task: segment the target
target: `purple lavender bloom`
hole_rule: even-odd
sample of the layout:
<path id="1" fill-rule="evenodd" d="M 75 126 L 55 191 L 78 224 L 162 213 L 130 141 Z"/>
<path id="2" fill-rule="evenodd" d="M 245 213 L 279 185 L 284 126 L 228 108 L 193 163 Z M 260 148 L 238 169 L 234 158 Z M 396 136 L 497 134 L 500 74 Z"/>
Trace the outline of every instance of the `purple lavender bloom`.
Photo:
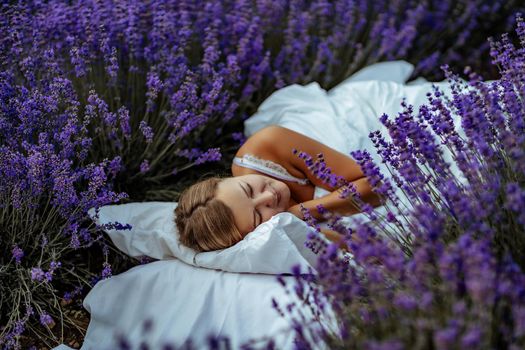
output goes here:
<path id="1" fill-rule="evenodd" d="M 71 236 L 70 242 L 69 245 L 72 249 L 79 249 L 80 247 L 80 241 L 77 235 L 73 233 Z"/>
<path id="2" fill-rule="evenodd" d="M 62 265 L 62 263 L 61 262 L 51 261 L 50 266 L 50 270 L 53 271 L 54 271 Z"/>
<path id="3" fill-rule="evenodd" d="M 71 48 L 70 53 L 71 64 L 74 66 L 75 70 L 75 74 L 77 78 L 79 78 L 85 76 L 86 72 L 86 64 L 84 59 L 82 56 L 82 51 L 86 52 L 84 51 L 86 50 L 82 50 L 75 46 L 75 47 Z"/>
<path id="4" fill-rule="evenodd" d="M 16 245 L 15 245 L 12 250 L 12 256 L 15 260 L 16 265 L 17 264 L 20 264 L 21 262 L 22 257 L 24 257 L 24 253 L 23 250 Z"/>
<path id="5" fill-rule="evenodd" d="M 461 338 L 461 342 L 462 348 L 467 349 L 475 349 L 479 348 L 480 343 L 482 334 L 481 330 L 478 328 L 471 328 L 471 329 L 467 331 L 465 335 Z"/>
<path id="6" fill-rule="evenodd" d="M 159 93 L 163 88 L 163 84 L 157 72 L 148 72 L 146 82 L 147 90 L 146 94 L 147 100 L 146 102 L 147 106 L 147 112 L 153 112 L 155 105 L 155 101 L 157 98 Z"/>
<path id="7" fill-rule="evenodd" d="M 405 293 L 401 293 L 397 295 L 396 294 L 395 300 L 394 298 L 393 304 L 400 309 L 407 311 L 412 311 L 416 309 L 417 307 L 417 302 L 412 295 L 404 294 Z"/>
<path id="8" fill-rule="evenodd" d="M 31 271 L 31 279 L 35 281 L 41 282 L 44 278 L 44 271 L 40 268 L 32 268 Z"/>
<path id="9" fill-rule="evenodd" d="M 424 334 L 433 334 L 431 341 L 436 348 L 462 347 L 467 348 L 491 347 L 491 334 L 496 334 L 510 344 L 516 324 L 503 317 L 497 325 L 482 321 L 494 317 L 494 310 L 503 305 L 522 306 L 523 300 L 515 290 L 525 291 L 518 283 L 525 277 L 517 266 L 525 261 L 516 246 L 523 246 L 520 217 L 524 207 L 521 182 L 516 182 L 516 177 L 522 179 L 521 163 L 523 142 L 517 147 L 517 138 L 508 128 L 512 121 L 515 130 L 524 130 L 523 111 L 516 103 L 516 86 L 523 86 L 515 77 L 522 76 L 523 65 L 518 54 L 505 39 L 503 45 L 492 44 L 499 64 L 508 68 L 497 83 L 481 84 L 476 76 L 469 71 L 471 91 L 463 91 L 457 79 L 446 73 L 456 83 L 452 88 L 452 98 L 447 100 L 437 88 L 429 97 L 429 102 L 415 117 L 411 106 L 402 103 L 403 112 L 392 122 L 385 115 L 380 119 L 389 131 L 392 141 L 388 141 L 376 133 L 369 134 L 388 168 L 397 170 L 390 187 L 385 188 L 384 193 L 396 207 L 394 185 L 406 192 L 411 207 L 402 215 L 397 215 L 397 211 L 388 212 L 384 221 L 401 224 L 412 234 L 402 240 L 379 230 L 385 226 L 376 220 L 366 224 L 356 223 L 347 242 L 352 254 L 354 265 L 346 265 L 343 273 L 338 273 L 337 266 L 344 263 L 332 255 L 320 255 L 317 268 L 323 292 L 332 299 L 331 305 L 343 326 L 340 334 L 353 334 L 351 339 L 354 347 L 380 347 L 384 342 L 368 339 L 371 328 L 383 339 L 399 339 L 401 347 L 430 341 Z M 377 188 L 387 182 L 367 159 L 367 153 L 353 152 L 353 156 L 365 173 L 375 177 Z M 444 161 L 440 149 L 444 145 L 450 150 L 459 169 L 467 180 L 461 184 Z M 296 152 L 320 177 L 327 178 L 323 164 L 314 164 L 313 158 Z M 452 119 L 453 112 L 461 115 L 466 136 L 458 134 Z M 406 333 L 406 324 L 418 331 Z M 432 131 L 442 140 L 441 144 L 436 143 Z M 304 289 L 296 287 L 296 294 L 301 297 Z M 301 328 L 301 339 L 305 330 Z"/>
<path id="10" fill-rule="evenodd" d="M 525 225 L 525 215 L 523 211 L 525 207 L 525 190 L 517 183 L 512 182 L 507 184 L 506 191 L 506 197 L 507 195 L 505 206 L 507 209 L 511 210 L 517 214 L 518 221 L 521 225 Z"/>
<path id="11" fill-rule="evenodd" d="M 129 140 L 131 138 L 132 130 L 131 132 L 130 121 L 130 117 L 128 109 L 124 107 L 120 107 L 118 111 L 118 118 L 122 132 L 125 138 Z"/>
<path id="12" fill-rule="evenodd" d="M 293 150 L 294 152 L 299 158 L 303 159 L 308 168 L 312 173 L 326 184 L 332 187 L 337 188 L 346 185 L 348 185 L 348 181 L 342 177 L 336 174 L 332 173 L 330 168 L 326 166 L 324 159 L 323 154 L 317 154 L 317 160 L 314 162 L 311 156 L 304 152 L 297 152 L 297 150 Z"/>
<path id="13" fill-rule="evenodd" d="M 104 262 L 103 265 L 103 270 L 101 274 L 103 280 L 104 279 L 111 277 L 112 275 L 111 265 L 106 262 Z"/>
<path id="14" fill-rule="evenodd" d="M 458 330 L 454 328 L 447 328 L 440 330 L 436 331 L 434 335 L 433 340 L 437 347 L 443 349 L 452 347 L 455 343 L 458 336 Z"/>
<path id="15" fill-rule="evenodd" d="M 148 125 L 146 121 L 142 120 L 139 124 L 139 128 L 143 135 L 146 140 L 146 143 L 151 143 L 154 136 L 154 134 L 153 129 L 149 126 Z"/>
<path id="16" fill-rule="evenodd" d="M 150 170 L 149 161 L 146 159 L 144 159 L 140 166 L 140 171 L 141 173 L 145 173 L 149 171 Z"/>
<path id="17" fill-rule="evenodd" d="M 122 158 L 119 156 L 117 156 L 110 162 L 109 166 L 109 170 L 110 174 L 114 177 L 122 170 L 124 166 L 123 167 Z"/>
<path id="18" fill-rule="evenodd" d="M 54 322 L 53 318 L 51 316 L 44 312 L 43 311 L 40 315 L 40 323 L 45 326 L 48 326 L 53 324 Z"/>
<path id="19" fill-rule="evenodd" d="M 232 134 L 232 139 L 239 142 L 240 146 L 241 145 L 246 141 L 246 136 L 245 138 L 244 133 L 240 132 L 235 132 L 233 133 Z"/>
<path id="20" fill-rule="evenodd" d="M 48 271 L 44 273 L 44 278 L 45 278 L 47 282 L 51 282 L 53 278 L 53 273 L 50 271 Z"/>
<path id="21" fill-rule="evenodd" d="M 25 322 L 23 321 L 16 321 L 15 324 L 13 332 L 13 335 L 19 335 L 23 333 L 25 329 Z"/>
<path id="22" fill-rule="evenodd" d="M 200 154 L 196 160 L 195 159 L 195 164 L 201 164 L 207 162 L 219 161 L 221 159 L 222 155 L 219 148 L 211 148 L 206 151 Z"/>

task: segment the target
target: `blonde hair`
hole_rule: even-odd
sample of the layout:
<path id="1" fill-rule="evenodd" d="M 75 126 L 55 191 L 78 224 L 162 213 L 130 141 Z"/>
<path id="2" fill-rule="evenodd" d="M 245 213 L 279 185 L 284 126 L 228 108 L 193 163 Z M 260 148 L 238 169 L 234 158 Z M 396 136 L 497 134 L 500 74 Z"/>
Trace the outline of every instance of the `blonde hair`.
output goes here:
<path id="1" fill-rule="evenodd" d="M 242 239 L 242 236 L 235 224 L 232 210 L 223 202 L 215 197 L 216 192 L 218 185 L 223 179 L 219 177 L 212 177 L 194 184 L 183 191 L 178 201 L 178 205 L 175 210 L 175 221 L 179 235 L 180 242 L 184 245 L 198 251 L 209 251 L 227 248 L 231 246 Z"/>

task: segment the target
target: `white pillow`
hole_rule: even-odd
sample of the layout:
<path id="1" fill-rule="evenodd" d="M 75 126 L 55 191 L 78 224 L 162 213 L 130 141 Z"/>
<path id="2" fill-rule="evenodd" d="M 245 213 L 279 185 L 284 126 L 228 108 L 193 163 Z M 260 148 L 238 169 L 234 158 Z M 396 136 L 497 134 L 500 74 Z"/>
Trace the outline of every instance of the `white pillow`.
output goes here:
<path id="1" fill-rule="evenodd" d="M 91 208 L 88 213 L 97 225 L 112 223 L 129 224 L 131 229 L 103 229 L 109 235 L 115 246 L 125 253 L 133 257 L 145 255 L 157 259 L 168 259 L 177 258 L 191 265 L 233 272 L 268 273 L 272 274 L 289 273 L 294 265 L 300 265 L 304 272 L 309 267 L 315 270 L 317 255 L 304 245 L 308 232 L 313 232 L 312 228 L 291 213 L 284 212 L 276 215 L 259 226 L 242 240 L 233 246 L 226 249 L 209 252 L 198 252 L 183 245 L 179 241 L 174 219 L 177 202 L 144 202 L 115 205 L 110 205 L 99 208 L 98 217 L 95 217 L 95 208 Z M 320 239 L 328 241 L 321 234 Z"/>
<path id="2" fill-rule="evenodd" d="M 291 315 L 287 314 L 282 317 L 271 305 L 274 298 L 283 307 L 291 303 L 295 303 L 294 315 L 300 312 L 305 321 L 314 322 L 311 326 L 333 328 L 338 326 L 329 306 L 323 310 L 322 315 L 313 315 L 308 305 L 293 293 L 288 293 L 273 275 L 237 273 L 232 273 L 195 267 L 175 259 L 152 262 L 148 264 L 136 266 L 125 272 L 100 281 L 90 290 L 83 303 L 84 307 L 90 314 L 90 322 L 81 349 L 114 349 L 119 347 L 114 338 L 114 334 L 125 334 L 131 349 L 139 349 L 142 342 L 147 342 L 151 349 L 161 349 L 167 343 L 183 349 L 183 344 L 191 340 L 194 349 L 208 348 L 206 340 L 209 335 L 229 338 L 229 349 L 239 349 L 251 339 L 265 337 L 274 339 L 276 349 L 294 349 L 294 332 L 286 331 L 291 326 Z M 148 333 L 144 333 L 143 322 L 149 318 L 154 325 Z M 294 284 L 294 276 L 282 276 L 289 286 Z M 309 302 L 314 303 L 312 293 L 309 286 L 305 286 Z M 316 349 L 326 349 L 319 345 Z"/>

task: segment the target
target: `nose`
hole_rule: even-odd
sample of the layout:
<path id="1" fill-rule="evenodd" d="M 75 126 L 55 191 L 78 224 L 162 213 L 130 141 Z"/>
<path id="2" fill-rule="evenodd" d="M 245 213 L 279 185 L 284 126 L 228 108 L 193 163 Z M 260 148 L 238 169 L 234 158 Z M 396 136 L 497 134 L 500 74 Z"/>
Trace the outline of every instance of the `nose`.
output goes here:
<path id="1" fill-rule="evenodd" d="M 255 207 L 260 205 L 273 207 L 276 202 L 276 196 L 272 190 L 268 189 L 263 192 L 261 192 L 254 200 Z"/>

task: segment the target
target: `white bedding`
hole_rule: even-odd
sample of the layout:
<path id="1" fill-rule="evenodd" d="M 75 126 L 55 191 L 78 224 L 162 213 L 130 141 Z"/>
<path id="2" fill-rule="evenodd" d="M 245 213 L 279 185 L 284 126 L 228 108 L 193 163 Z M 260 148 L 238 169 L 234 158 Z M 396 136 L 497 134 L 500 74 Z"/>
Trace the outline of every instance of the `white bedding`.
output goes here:
<path id="1" fill-rule="evenodd" d="M 279 349 L 287 349 L 292 347 L 292 334 L 280 331 L 289 327 L 285 319 L 278 317 L 276 311 L 272 309 L 272 296 L 285 305 L 286 301 L 292 299 L 277 282 L 275 276 L 270 275 L 233 273 L 194 267 L 177 260 L 163 260 L 136 267 L 124 273 L 99 282 L 86 298 L 83 304 L 92 316 L 82 349 L 112 349 L 113 332 L 124 332 L 135 345 L 146 338 L 153 349 L 160 349 L 162 345 L 168 342 L 178 347 L 191 338 L 196 349 L 205 348 L 207 335 L 220 336 L 230 335 L 230 344 L 232 349 L 237 349 L 244 343 L 251 339 L 270 335 L 275 336 Z M 153 320 L 153 328 L 148 337 L 141 336 L 142 326 L 140 321 L 150 316 Z"/>
<path id="2" fill-rule="evenodd" d="M 309 225 L 292 214 L 287 212 L 279 213 L 260 225 L 233 246 L 224 249 L 207 252 L 198 252 L 181 244 L 175 222 L 175 212 L 178 202 L 158 202 L 150 201 L 102 206 L 96 215 L 96 208 L 91 208 L 88 213 L 94 222 L 105 231 L 117 248 L 131 257 L 147 256 L 159 260 L 178 259 L 192 266 L 213 269 L 230 272 L 247 273 L 261 273 L 270 274 L 289 273 L 294 266 L 298 265 L 304 270 L 311 269 L 316 270 L 317 255 L 304 245 L 309 233 L 316 233 Z M 115 221 L 127 227 L 121 228 L 110 227 Z M 329 243 L 323 236 L 319 236 L 324 242 Z"/>
<path id="3" fill-rule="evenodd" d="M 407 103 L 414 106 L 415 114 L 421 105 L 428 103 L 426 94 L 432 91 L 432 85 L 436 85 L 445 96 L 451 97 L 451 90 L 447 81 L 431 83 L 422 78 L 408 84 L 404 84 L 414 67 L 405 61 L 395 61 L 376 64 L 365 68 L 329 91 L 322 89 L 316 81 L 304 86 L 294 84 L 276 91 L 265 100 L 254 115 L 245 121 L 245 133 L 247 138 L 268 125 L 280 125 L 312 138 L 350 156 L 351 151 L 367 149 L 385 177 L 391 175 L 381 160 L 368 136 L 371 131 L 380 130 L 385 139 L 390 140 L 386 127 L 381 124 L 379 117 L 385 112 L 392 121 L 402 110 L 401 103 L 404 97 Z M 444 159 L 448 161 L 454 174 L 461 182 L 466 180 L 453 161 L 449 150 L 444 150 Z M 369 219 L 365 214 L 355 214 L 342 220 L 351 227 L 355 220 L 366 223 Z M 453 115 L 457 131 L 465 138 L 459 115 Z M 315 188 L 314 199 L 329 193 L 320 187 Z M 398 189 L 397 194 L 402 203 L 409 203 L 402 191 Z M 385 206 L 374 209 L 377 214 L 385 215 L 387 211 Z"/>
<path id="4" fill-rule="evenodd" d="M 126 272 L 97 283 L 84 300 L 84 306 L 91 314 L 91 319 L 82 349 L 106 349 L 115 348 L 113 332 L 124 332 L 134 345 L 141 342 L 141 321 L 148 317 L 153 317 L 153 330 L 147 339 L 154 348 L 159 348 L 162 343 L 169 341 L 178 346 L 191 338 L 196 348 L 202 348 L 209 333 L 218 336 L 229 336 L 232 348 L 236 349 L 249 339 L 266 335 L 276 338 L 279 350 L 293 348 L 293 339 L 290 333 L 279 333 L 280 329 L 288 325 L 271 306 L 272 295 L 283 305 L 291 298 L 277 282 L 274 275 L 223 272 L 188 265 L 178 260 L 166 260 L 138 266 Z M 316 82 L 304 86 L 292 85 L 275 92 L 260 107 L 257 113 L 245 122 L 245 132 L 247 136 L 270 124 L 277 124 L 304 134 L 347 154 L 351 151 L 361 149 L 374 150 L 367 133 L 377 129 L 385 131 L 377 118 L 385 112 L 394 118 L 401 109 L 400 104 L 402 96 L 407 97 L 407 102 L 418 106 L 426 102 L 425 95 L 430 89 L 431 85 L 425 82 L 410 86 L 402 84 L 410 76 L 413 67 L 408 63 L 400 61 L 379 64 L 369 67 L 350 78 L 327 93 Z M 447 83 L 438 83 L 440 87 L 448 92 Z M 323 189 L 317 188 L 316 196 L 324 195 Z M 285 277 L 290 282 L 294 277 Z"/>

